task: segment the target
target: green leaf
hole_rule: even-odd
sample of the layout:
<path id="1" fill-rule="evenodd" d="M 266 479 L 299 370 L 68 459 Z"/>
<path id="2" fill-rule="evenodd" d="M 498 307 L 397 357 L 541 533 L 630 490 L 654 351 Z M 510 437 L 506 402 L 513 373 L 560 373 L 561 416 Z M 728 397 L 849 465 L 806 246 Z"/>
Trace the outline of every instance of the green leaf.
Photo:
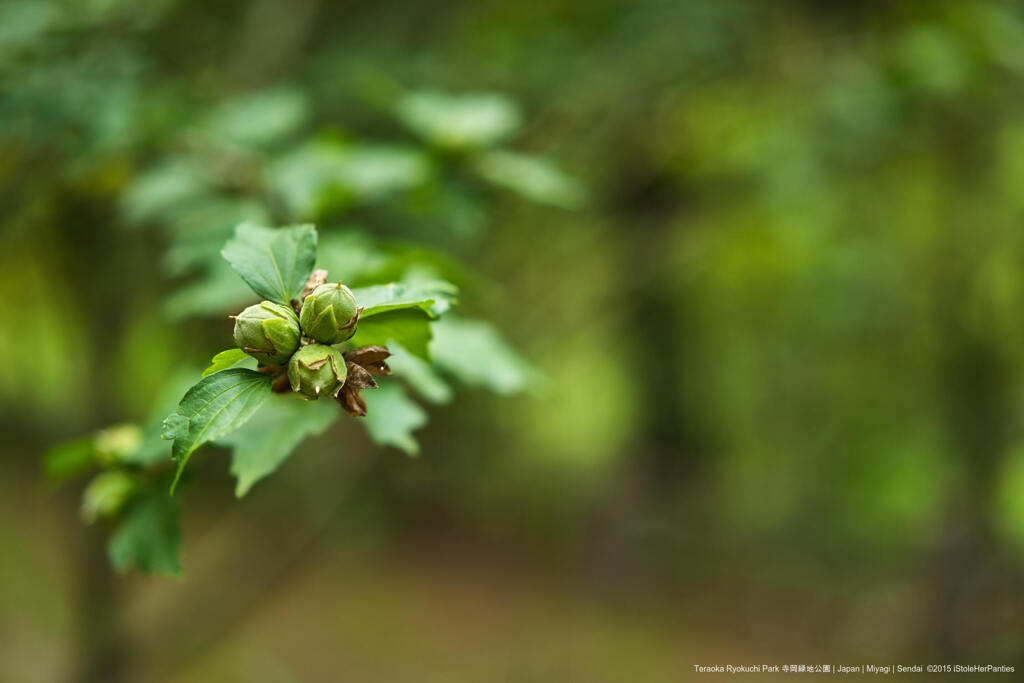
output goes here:
<path id="1" fill-rule="evenodd" d="M 392 446 L 410 455 L 417 455 L 420 447 L 411 432 L 427 424 L 427 415 L 423 408 L 410 399 L 403 389 L 392 382 L 385 382 L 377 389 L 364 391 L 363 396 L 367 404 L 367 414 L 363 421 L 372 441 L 379 445 Z"/>
<path id="2" fill-rule="evenodd" d="M 456 286 L 440 280 L 425 285 L 419 284 L 394 283 L 352 289 L 357 303 L 364 308 L 362 316 L 363 319 L 391 311 L 407 309 L 419 309 L 431 317 L 436 317 L 445 311 L 454 299 L 458 290 Z"/>
<path id="3" fill-rule="evenodd" d="M 174 411 L 184 393 L 195 384 L 196 368 L 184 366 L 179 368 L 169 376 L 154 398 L 150 409 L 142 424 L 142 440 L 137 449 L 120 457 L 119 462 L 145 466 L 168 461 L 170 454 L 170 446 L 161 434 L 165 431 L 164 422 L 169 413 Z"/>
<path id="4" fill-rule="evenodd" d="M 47 451 L 44 457 L 44 470 L 47 478 L 58 483 L 86 471 L 96 464 L 98 454 L 96 450 L 94 437 L 86 437 L 59 444 Z"/>
<path id="5" fill-rule="evenodd" d="M 350 230 L 343 231 L 335 229 L 322 235 L 318 241 L 317 267 L 328 270 L 331 280 L 347 283 L 352 282 L 365 273 L 378 268 L 390 259 L 377 247 L 375 242 L 362 233 Z M 392 278 L 378 278 L 376 281 L 386 281 Z"/>
<path id="6" fill-rule="evenodd" d="M 506 138 L 520 126 L 521 120 L 520 115 L 514 103 L 504 96 L 492 94 L 451 95 L 434 91 L 421 91 L 408 94 L 399 101 L 396 112 L 400 121 L 413 131 L 434 145 L 450 149 L 463 149 L 487 146 Z"/>
<path id="7" fill-rule="evenodd" d="M 382 199 L 394 194 L 427 184 L 434 177 L 434 169 L 430 160 L 422 151 L 412 148 L 372 145 L 354 145 L 325 140 L 320 140 L 300 147 L 276 161 L 269 170 L 269 182 L 274 192 L 279 195 L 295 217 L 312 218 L 325 211 L 355 203 L 367 203 Z"/>
<path id="8" fill-rule="evenodd" d="M 118 513 L 125 504 L 136 492 L 138 485 L 134 477 L 122 470 L 114 470 L 100 473 L 90 481 L 83 494 L 81 513 L 85 522 L 89 524 L 102 517 L 110 517 Z"/>
<path id="9" fill-rule="evenodd" d="M 270 394 L 271 381 L 268 376 L 248 369 L 233 368 L 207 376 L 187 391 L 178 406 L 177 411 L 165 420 L 165 434 L 174 439 L 172 455 L 179 465 L 171 487 L 172 494 L 192 453 L 204 443 L 222 438 L 248 421 Z"/>
<path id="10" fill-rule="evenodd" d="M 99 459 L 106 462 L 114 461 L 118 462 L 130 459 L 140 446 L 143 438 L 142 432 L 136 424 L 117 424 L 101 430 L 95 435 L 94 443 Z"/>
<path id="11" fill-rule="evenodd" d="M 114 462 L 131 462 L 144 441 L 144 434 L 136 424 L 117 424 L 99 431 L 95 435 L 56 445 L 44 455 L 44 468 L 47 477 L 57 483 L 84 472 L 96 465 Z"/>
<path id="12" fill-rule="evenodd" d="M 180 541 L 179 508 L 176 500 L 154 490 L 129 506 L 124 517 L 108 543 L 108 555 L 113 566 L 121 573 L 134 566 L 145 572 L 162 572 L 180 574 Z"/>
<path id="13" fill-rule="evenodd" d="M 433 169 L 428 157 L 419 149 L 382 145 L 354 145 L 346 148 L 345 161 L 337 178 L 342 189 L 363 200 L 373 200 L 401 190 L 406 190 L 426 184 L 433 175 Z"/>
<path id="14" fill-rule="evenodd" d="M 300 90 L 278 89 L 254 93 L 229 101 L 215 109 L 202 126 L 217 139 L 227 139 L 242 145 L 253 146 L 265 145 L 280 139 L 296 130 L 307 116 L 308 106 Z"/>
<path id="15" fill-rule="evenodd" d="M 206 192 L 206 187 L 199 173 L 193 167 L 181 162 L 171 162 L 150 169 L 138 176 L 125 192 L 121 204 L 122 210 L 128 223 L 138 223 L 156 218 L 168 210 L 202 198 Z"/>
<path id="16" fill-rule="evenodd" d="M 305 438 L 321 434 L 340 414 L 339 408 L 334 401 L 303 401 L 293 395 L 271 397 L 247 425 L 222 440 L 223 444 L 234 447 L 230 471 L 237 479 L 235 494 L 238 498 L 244 496 L 255 483 L 275 471 Z"/>
<path id="17" fill-rule="evenodd" d="M 430 347 L 435 364 L 464 383 L 485 388 L 500 394 L 512 394 L 522 391 L 535 382 L 543 381 L 542 376 L 507 343 L 489 323 L 447 316 L 433 325 L 434 337 Z"/>
<path id="18" fill-rule="evenodd" d="M 381 345 L 386 346 L 393 341 L 401 345 L 413 354 L 425 360 L 430 361 L 429 344 L 431 337 L 431 325 L 430 320 L 419 307 L 415 309 L 395 310 L 378 314 L 368 319 L 360 320 L 356 333 L 349 341 L 356 347 L 368 345 Z"/>
<path id="19" fill-rule="evenodd" d="M 391 353 L 387 361 L 394 375 L 402 379 L 420 396 L 431 403 L 440 404 L 445 404 L 451 401 L 453 393 L 451 388 L 429 363 L 412 354 L 399 344 L 391 342 L 388 347 Z"/>
<path id="20" fill-rule="evenodd" d="M 494 150 L 482 155 L 476 163 L 476 170 L 484 178 L 494 184 L 509 189 L 534 202 L 551 205 L 567 209 L 579 208 L 586 200 L 586 193 L 581 183 L 563 172 L 546 160 L 536 157 L 504 150 Z"/>
<path id="21" fill-rule="evenodd" d="M 170 277 L 177 277 L 216 265 L 223 264 L 237 281 L 236 276 L 221 258 L 220 251 L 226 240 L 232 236 L 237 225 L 247 221 L 263 224 L 270 220 L 268 212 L 262 203 L 254 199 L 218 196 L 164 210 L 160 215 L 162 223 L 171 238 L 162 260 L 165 271 Z"/>
<path id="22" fill-rule="evenodd" d="M 198 315 L 223 315 L 229 312 L 237 312 L 254 301 L 252 290 L 239 278 L 237 273 L 229 264 L 218 258 L 216 262 L 212 264 L 196 277 L 183 286 L 178 288 L 167 297 L 164 303 L 164 309 L 169 319 L 176 320 Z"/>
<path id="23" fill-rule="evenodd" d="M 453 282 L 472 280 L 475 276 L 464 266 L 448 255 L 434 248 L 404 244 L 390 244 L 385 248 L 374 252 L 374 259 L 364 259 L 365 266 L 351 281 L 350 287 L 355 288 L 394 282 L 426 290 L 427 295 L 451 300 L 458 294 L 458 288 Z M 333 276 L 333 263 L 325 258 L 320 260 Z"/>
<path id="24" fill-rule="evenodd" d="M 317 234 L 315 227 L 309 224 L 283 228 L 268 228 L 249 223 L 243 223 L 236 228 L 234 238 L 228 241 L 221 253 L 236 271 L 255 292 L 266 299 L 286 305 L 301 294 L 315 263 Z"/>
<path id="25" fill-rule="evenodd" d="M 162 425 L 161 438 L 165 440 L 173 440 L 187 436 L 190 422 L 189 418 L 177 413 L 173 413 L 164 420 Z"/>
<path id="26" fill-rule="evenodd" d="M 233 348 L 218 353 L 212 358 L 210 366 L 203 370 L 202 377 L 230 368 L 246 360 L 252 358 L 241 349 Z"/>

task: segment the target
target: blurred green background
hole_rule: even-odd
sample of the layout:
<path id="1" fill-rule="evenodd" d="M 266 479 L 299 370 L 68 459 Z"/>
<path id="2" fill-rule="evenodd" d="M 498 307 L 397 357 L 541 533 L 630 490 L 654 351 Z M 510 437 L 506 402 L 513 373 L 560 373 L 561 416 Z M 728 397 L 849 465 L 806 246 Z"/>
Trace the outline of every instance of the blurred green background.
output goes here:
<path id="1" fill-rule="evenodd" d="M 0 5 L 0 288 L 5 303 L 0 335 L 0 417 L 4 434 L 0 497 L 0 681 L 673 681 L 694 679 L 693 663 L 991 663 L 1024 666 L 1024 9 L 1016 2 L 513 1 L 437 2 L 7 0 Z M 466 266 L 460 310 L 490 319 L 545 375 L 527 392 L 503 397 L 472 387 L 431 412 L 418 459 L 372 445 L 350 419 L 304 446 L 277 474 L 237 502 L 223 452 L 204 450 L 184 504 L 184 579 L 116 574 L 106 564 L 104 528 L 79 521 L 80 482 L 54 490 L 41 476 L 41 453 L 56 442 L 144 416 L 161 384 L 181 365 L 198 367 L 228 340 L 224 318 L 172 310 L 189 276 L 162 267 L 172 246 L 167 231 L 146 228 L 174 208 L 174 185 L 157 208 L 145 206 L 152 169 L 196 148 L 230 166 L 230 153 L 196 132 L 197 123 L 254 93 L 288 93 L 268 123 L 243 108 L 201 130 L 258 137 L 300 109 L 298 129 L 319 139 L 422 145 L 385 110 L 404 90 L 503 94 L 522 111 L 515 148 L 551 160 L 581 182 L 588 195 L 513 165 L 492 173 L 530 199 L 453 177 L 366 208 L 340 201 L 318 214 L 323 233 L 352 224 L 375 239 L 430 245 Z"/>

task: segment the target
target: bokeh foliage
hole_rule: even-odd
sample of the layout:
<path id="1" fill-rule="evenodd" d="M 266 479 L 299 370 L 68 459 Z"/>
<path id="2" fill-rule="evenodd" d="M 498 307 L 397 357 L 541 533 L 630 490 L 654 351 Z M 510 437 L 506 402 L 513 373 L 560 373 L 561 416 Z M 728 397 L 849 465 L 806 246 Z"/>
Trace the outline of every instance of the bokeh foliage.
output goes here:
<path id="1" fill-rule="evenodd" d="M 765 3 L 751 1 L 483 3 L 204 3 L 6 3 L 0 46 L 4 252 L 0 256 L 0 290 L 11 303 L 34 291 L 76 307 L 12 306 L 0 341 L 6 358 L 31 350 L 41 363 L 0 365 L 0 387 L 13 435 L 28 459 L 50 440 L 145 416 L 147 400 L 184 359 L 200 370 L 226 335 L 202 314 L 227 304 L 229 270 L 204 258 L 207 224 L 222 225 L 221 242 L 240 218 L 329 223 L 322 248 L 340 277 L 400 279 L 412 262 L 430 265 L 419 274 L 461 284 L 459 315 L 433 334 L 480 342 L 479 318 L 496 320 L 512 345 L 494 354 L 497 368 L 518 348 L 541 368 L 545 378 L 502 372 L 463 381 L 500 392 L 534 388 L 538 398 L 467 398 L 409 353 L 404 373 L 432 417 L 413 469 L 384 457 L 355 472 L 347 511 L 360 510 L 366 535 L 393 540 L 419 529 L 422 519 L 557 565 L 613 594 L 675 596 L 702 617 L 700 587 L 716 581 L 737 617 L 716 622 L 733 638 L 767 649 L 898 656 L 934 652 L 1021 660 L 1022 470 L 1022 248 L 1024 12 L 1017 2 Z M 473 95 L 478 114 L 450 113 L 468 129 L 458 136 L 430 116 L 455 93 L 503 93 L 519 110 Z M 781 604 L 798 616 L 778 629 L 757 626 Z M 582 183 L 535 164 L 534 155 L 556 160 Z M 498 150 L 466 154 L 488 127 Z M 258 208 L 245 195 L 271 187 L 277 199 Z M 462 354 L 444 358 L 438 344 L 433 361 L 456 373 Z"/>

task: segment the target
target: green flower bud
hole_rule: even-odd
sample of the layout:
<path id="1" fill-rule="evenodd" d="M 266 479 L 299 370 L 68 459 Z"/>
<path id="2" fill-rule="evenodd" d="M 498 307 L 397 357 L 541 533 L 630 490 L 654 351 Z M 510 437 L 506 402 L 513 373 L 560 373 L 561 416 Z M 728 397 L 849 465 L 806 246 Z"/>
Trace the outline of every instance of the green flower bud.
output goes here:
<path id="1" fill-rule="evenodd" d="M 292 389 L 310 399 L 317 399 L 322 395 L 336 396 L 344 384 L 347 375 L 345 359 L 340 352 L 329 346 L 318 344 L 311 344 L 300 348 L 292 357 L 289 363 L 287 373 Z"/>
<path id="2" fill-rule="evenodd" d="M 300 323 L 304 334 L 324 344 L 334 344 L 347 340 L 354 334 L 359 312 L 354 295 L 348 288 L 340 283 L 327 283 L 318 286 L 304 299 L 300 315 Z"/>
<path id="3" fill-rule="evenodd" d="M 278 365 L 284 363 L 298 348 L 300 340 L 300 331 L 296 315 L 290 307 L 266 301 L 247 308 L 235 318 L 234 339 L 239 348 L 265 365 Z"/>

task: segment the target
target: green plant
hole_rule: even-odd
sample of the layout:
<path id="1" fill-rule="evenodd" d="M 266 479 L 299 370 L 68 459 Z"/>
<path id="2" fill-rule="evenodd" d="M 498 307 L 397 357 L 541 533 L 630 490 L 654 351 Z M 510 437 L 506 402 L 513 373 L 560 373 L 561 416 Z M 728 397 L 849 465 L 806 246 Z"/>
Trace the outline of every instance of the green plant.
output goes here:
<path id="1" fill-rule="evenodd" d="M 378 387 L 371 374 L 390 374 L 383 361 L 391 354 L 383 345 L 356 346 L 347 341 L 358 332 L 357 321 L 362 317 L 368 325 L 383 324 L 388 331 L 387 343 L 415 345 L 416 339 L 428 334 L 429 307 L 436 301 L 429 292 L 409 288 L 366 291 L 367 306 L 358 307 L 356 294 L 339 283 L 323 284 L 327 271 L 315 270 L 317 231 L 309 225 L 277 229 L 242 224 L 224 250 L 224 257 L 256 293 L 269 299 L 248 308 L 235 318 L 235 340 L 239 348 L 222 352 L 200 380 L 186 392 L 177 407 L 163 422 L 162 437 L 173 441 L 172 455 L 177 465 L 172 492 L 193 452 L 205 443 L 226 437 L 246 423 L 273 393 L 293 391 L 307 400 L 334 397 L 353 415 L 364 416 L 368 410 L 359 390 Z M 234 367 L 248 357 L 258 359 L 257 369 Z M 390 324 L 408 310 L 416 317 L 396 326 Z M 301 326 L 295 310 L 302 310 Z"/>
<path id="2" fill-rule="evenodd" d="M 372 143 L 345 138 L 326 130 L 301 140 L 294 137 L 309 109 L 304 97 L 292 89 L 257 93 L 220 105 L 179 137 L 171 135 L 168 153 L 124 190 L 121 211 L 127 225 L 159 229 L 168 244 L 162 266 L 177 284 L 158 313 L 173 325 L 186 318 L 220 317 L 234 311 L 234 347 L 216 354 L 202 373 L 185 363 L 169 375 L 142 423 L 119 425 L 52 449 L 46 460 L 47 474 L 54 482 L 99 469 L 84 491 L 83 518 L 113 526 L 108 552 L 116 569 L 180 572 L 179 490 L 190 480 L 186 464 L 205 444 L 229 449 L 239 498 L 282 465 L 303 441 L 331 429 L 343 411 L 358 418 L 373 443 L 416 455 L 420 448 L 414 433 L 429 421 L 422 403 L 443 404 L 452 400 L 451 380 L 505 394 L 523 391 L 537 374 L 486 321 L 451 315 L 461 284 L 476 277 L 454 257 L 460 244 L 479 240 L 489 188 L 510 189 L 533 201 L 571 208 L 583 197 L 577 184 L 541 159 L 501 149 L 520 122 L 515 105 L 500 96 L 458 96 L 411 92 L 382 105 L 390 117 L 420 139 L 418 145 Z M 520 163 L 503 171 L 502 154 Z"/>

